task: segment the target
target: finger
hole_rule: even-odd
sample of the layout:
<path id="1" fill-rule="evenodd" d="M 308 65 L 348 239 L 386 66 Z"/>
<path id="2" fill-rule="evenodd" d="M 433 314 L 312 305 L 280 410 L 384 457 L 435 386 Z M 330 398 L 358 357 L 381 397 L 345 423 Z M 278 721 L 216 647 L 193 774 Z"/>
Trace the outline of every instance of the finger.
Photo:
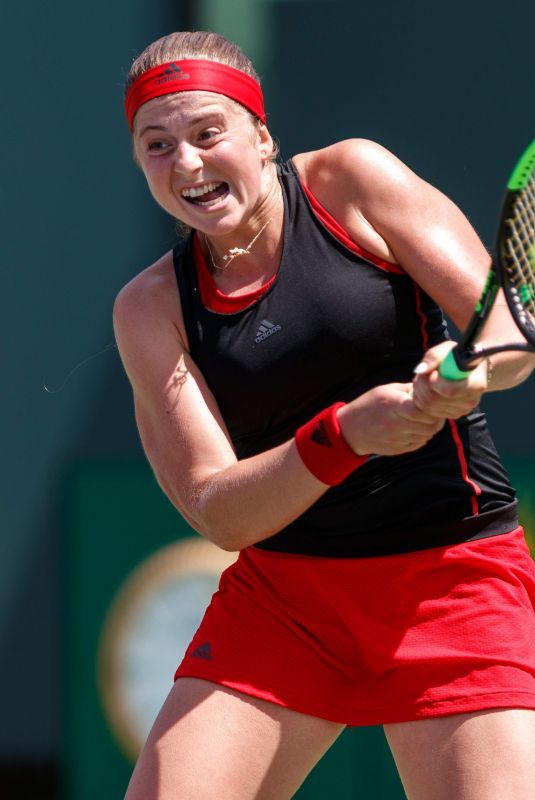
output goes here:
<path id="1" fill-rule="evenodd" d="M 422 401 L 415 393 L 412 397 L 407 397 L 400 405 L 398 413 L 403 419 L 413 422 L 419 422 L 434 427 L 437 423 L 437 416 L 441 416 L 431 407 L 431 400 L 432 396 L 430 392 L 427 400 Z"/>
<path id="2" fill-rule="evenodd" d="M 433 393 L 442 397 L 451 398 L 478 397 L 486 388 L 486 370 L 484 366 L 479 365 L 464 379 L 456 381 L 451 381 L 441 377 L 438 371 L 434 370 L 430 373 L 425 375 L 416 376 L 414 380 L 415 394 L 421 396 L 421 391 L 427 387 Z"/>
<path id="3" fill-rule="evenodd" d="M 486 365 L 480 364 L 472 370 L 465 379 L 457 381 L 450 381 L 441 377 L 437 371 L 434 371 L 427 376 L 426 379 L 433 391 L 445 397 L 453 398 L 480 394 L 486 389 L 487 380 Z"/>
<path id="4" fill-rule="evenodd" d="M 453 342 L 449 341 L 445 341 L 425 352 L 420 362 L 413 371 L 415 376 L 429 374 L 433 371 L 438 369 L 441 363 L 451 349 L 455 346 Z"/>
<path id="5" fill-rule="evenodd" d="M 449 347 L 445 349 L 438 347 L 438 348 L 427 351 L 422 358 L 419 364 L 417 364 L 413 371 L 413 375 L 422 375 L 430 373 L 432 371 L 437 369 L 450 348 Z"/>
<path id="6" fill-rule="evenodd" d="M 441 395 L 435 392 L 426 385 L 415 387 L 414 402 L 422 412 L 427 414 L 436 419 L 452 418 L 456 419 L 469 413 L 472 409 L 478 405 L 481 396 L 479 392 L 471 392 L 460 397 L 449 398 Z"/>
<path id="7" fill-rule="evenodd" d="M 428 363 L 424 359 L 424 361 L 419 362 L 412 372 L 415 377 L 420 376 L 427 374 L 435 368 L 432 365 Z"/>
<path id="8" fill-rule="evenodd" d="M 445 416 L 438 416 L 431 417 L 429 421 L 420 421 L 412 419 L 406 419 L 406 429 L 408 436 L 413 437 L 418 436 L 430 438 L 443 428 L 445 420 Z"/>
<path id="9" fill-rule="evenodd" d="M 429 406 L 425 406 L 428 411 L 432 411 L 433 416 L 437 419 L 456 419 L 469 413 L 478 405 L 478 399 L 465 400 L 461 402 L 434 401 L 432 405 L 432 410 Z"/>

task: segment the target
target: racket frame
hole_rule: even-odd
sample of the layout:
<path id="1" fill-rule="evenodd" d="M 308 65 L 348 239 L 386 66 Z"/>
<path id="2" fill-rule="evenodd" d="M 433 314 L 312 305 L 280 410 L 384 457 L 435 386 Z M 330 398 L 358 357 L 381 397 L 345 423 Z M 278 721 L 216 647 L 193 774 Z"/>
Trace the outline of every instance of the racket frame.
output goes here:
<path id="1" fill-rule="evenodd" d="M 532 179 L 535 166 L 535 139 L 524 152 L 517 164 L 509 180 L 506 193 L 502 205 L 495 252 L 481 295 L 476 305 L 472 316 L 459 342 L 442 361 L 439 367 L 440 375 L 449 380 L 464 380 L 481 359 L 499 352 L 510 351 L 535 352 L 535 328 L 532 320 L 526 315 L 519 290 L 514 287 L 507 276 L 509 255 L 506 250 L 510 221 L 520 193 Z M 519 330 L 526 339 L 526 343 L 511 343 L 492 346 L 477 345 L 476 341 L 483 329 L 500 288 L 502 288 L 511 314 Z M 535 244 L 530 247 L 529 260 L 535 259 Z M 535 271 L 535 263 L 531 264 Z"/>

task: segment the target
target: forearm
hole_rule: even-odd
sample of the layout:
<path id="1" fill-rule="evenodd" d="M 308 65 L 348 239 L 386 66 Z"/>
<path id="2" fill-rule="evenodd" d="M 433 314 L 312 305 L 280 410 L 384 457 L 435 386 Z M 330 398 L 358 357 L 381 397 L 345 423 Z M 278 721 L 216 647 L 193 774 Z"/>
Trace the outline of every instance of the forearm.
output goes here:
<path id="1" fill-rule="evenodd" d="M 444 424 L 417 408 L 412 398 L 410 384 L 391 384 L 376 387 L 348 404 L 336 403 L 320 412 L 298 430 L 295 438 L 278 447 L 241 461 L 232 460 L 217 466 L 193 466 L 189 473 L 190 490 L 184 495 L 184 477 L 178 484 L 181 495 L 177 507 L 187 508 L 198 530 L 226 550 L 240 549 L 275 534 L 303 513 L 332 485 L 338 484 L 366 461 L 366 454 L 393 455 L 416 450 L 428 441 Z"/>
<path id="2" fill-rule="evenodd" d="M 449 380 L 440 376 L 439 369 L 441 363 L 454 344 L 450 341 L 441 343 L 428 350 L 415 371 L 413 382 L 414 401 L 419 408 L 438 418 L 449 419 L 457 419 L 469 413 L 479 404 L 482 395 L 486 392 L 511 388 L 519 384 L 529 376 L 535 365 L 535 355 L 516 351 L 503 352 L 492 355 L 490 359 L 484 357 L 472 368 L 468 372 L 464 380 Z"/>
<path id="3" fill-rule="evenodd" d="M 487 386 L 488 392 L 505 390 L 517 386 L 527 379 L 535 368 L 535 354 L 519 352 L 512 352 L 497 353 L 488 359 Z"/>
<path id="4" fill-rule="evenodd" d="M 315 478 L 303 464 L 293 439 L 280 446 L 247 459 L 240 460 L 221 469 L 205 472 L 202 476 L 198 475 L 190 482 L 189 491 L 185 494 L 183 480 L 178 494 L 175 476 L 162 474 L 157 475 L 160 484 L 170 499 L 197 531 L 225 550 L 235 551 L 254 544 L 278 532 L 308 509 L 329 487 Z"/>
<path id="5" fill-rule="evenodd" d="M 527 379 L 535 367 L 535 354 L 519 351 L 505 351 L 491 355 L 488 361 L 490 368 L 488 372 L 487 391 L 500 391 L 515 387 Z M 513 320 L 506 302 L 501 293 L 496 300 L 490 316 L 484 327 L 481 337 L 477 344 L 483 348 L 495 346 L 505 346 L 511 343 L 526 344 Z"/>

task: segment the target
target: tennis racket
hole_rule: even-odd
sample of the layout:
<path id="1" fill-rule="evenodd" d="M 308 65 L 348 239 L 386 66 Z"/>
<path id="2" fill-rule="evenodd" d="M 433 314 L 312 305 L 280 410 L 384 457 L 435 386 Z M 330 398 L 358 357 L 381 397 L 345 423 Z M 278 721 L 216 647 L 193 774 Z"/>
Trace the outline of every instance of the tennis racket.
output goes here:
<path id="1" fill-rule="evenodd" d="M 461 380 L 467 377 L 473 362 L 496 353 L 510 350 L 535 352 L 535 139 L 520 158 L 509 180 L 501 210 L 495 254 L 480 298 L 468 325 L 459 343 L 452 349 L 439 366 L 439 375 L 450 380 Z M 476 342 L 488 318 L 499 288 L 503 288 L 510 313 L 527 343 L 513 343 L 496 346 L 480 346 Z"/>

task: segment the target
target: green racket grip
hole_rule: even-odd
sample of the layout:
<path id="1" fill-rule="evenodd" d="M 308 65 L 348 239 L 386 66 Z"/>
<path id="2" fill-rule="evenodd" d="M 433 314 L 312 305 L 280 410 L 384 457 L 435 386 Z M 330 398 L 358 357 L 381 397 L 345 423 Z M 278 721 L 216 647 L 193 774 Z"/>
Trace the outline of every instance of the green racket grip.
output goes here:
<path id="1" fill-rule="evenodd" d="M 438 371 L 441 377 L 451 381 L 457 381 L 466 379 L 471 371 L 467 371 L 460 368 L 457 362 L 456 353 L 457 348 L 455 347 L 449 352 L 439 365 Z"/>

